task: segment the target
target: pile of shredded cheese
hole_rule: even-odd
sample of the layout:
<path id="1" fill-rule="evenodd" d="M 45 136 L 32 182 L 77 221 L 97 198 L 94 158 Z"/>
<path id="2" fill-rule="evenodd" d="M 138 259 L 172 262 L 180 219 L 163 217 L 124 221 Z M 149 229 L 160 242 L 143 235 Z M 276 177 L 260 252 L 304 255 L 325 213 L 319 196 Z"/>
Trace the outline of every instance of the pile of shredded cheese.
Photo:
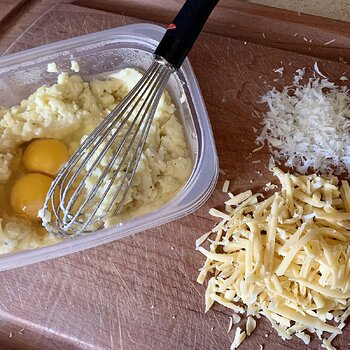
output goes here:
<path id="1" fill-rule="evenodd" d="M 278 168 L 273 168 L 274 172 L 281 184 L 281 189 L 266 199 L 261 193 L 253 194 L 250 190 L 236 195 L 228 192 L 229 197 L 225 204 L 225 213 L 215 209 L 210 209 L 210 214 L 222 220 L 211 230 L 196 241 L 197 249 L 207 257 L 198 277 L 198 282 L 202 284 L 210 274 L 205 296 L 206 311 L 208 311 L 215 301 L 233 310 L 234 314 L 248 314 L 248 318 L 245 332 L 238 326 L 231 349 L 237 348 L 244 338 L 254 330 L 256 324 L 253 317 L 265 316 L 283 339 L 291 339 L 294 334 L 308 345 L 311 332 L 317 335 L 326 349 L 334 349 L 331 343 L 336 335 L 341 334 L 350 310 L 350 188 L 347 181 L 340 181 L 335 177 L 323 177 L 315 175 L 294 176 L 283 172 Z M 206 240 L 210 242 L 209 251 L 201 246 Z M 210 240 L 211 235 L 217 236 Z"/>
<path id="2" fill-rule="evenodd" d="M 262 102 L 267 103 L 269 110 L 264 116 L 262 133 L 257 138 L 257 143 L 267 143 L 274 160 L 278 162 L 285 161 L 286 166 L 294 168 L 297 172 L 304 174 L 309 170 L 323 174 L 333 174 L 338 175 L 346 171 L 350 173 L 350 98 L 347 87 L 337 86 L 322 74 L 315 63 L 314 70 L 321 78 L 311 77 L 305 85 L 301 85 L 306 69 L 299 69 L 295 76 L 293 85 L 284 87 L 281 92 L 274 88 L 262 97 Z"/>

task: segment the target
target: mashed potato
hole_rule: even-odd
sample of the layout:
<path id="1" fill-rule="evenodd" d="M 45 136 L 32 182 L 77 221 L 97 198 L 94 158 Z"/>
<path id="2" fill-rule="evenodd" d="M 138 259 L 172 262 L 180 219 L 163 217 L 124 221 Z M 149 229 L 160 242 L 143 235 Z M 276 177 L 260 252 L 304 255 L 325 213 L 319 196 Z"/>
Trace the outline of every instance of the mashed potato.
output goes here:
<path id="1" fill-rule="evenodd" d="M 132 69 L 125 69 L 112 75 L 108 79 L 85 82 L 77 75 L 70 76 L 66 73 L 59 74 L 57 84 L 50 86 L 42 86 L 26 100 L 22 101 L 18 106 L 0 109 L 0 254 L 23 249 L 28 249 L 55 243 L 58 239 L 49 234 L 40 224 L 31 222 L 28 218 L 16 216 L 10 207 L 9 192 L 14 183 L 24 172 L 21 157 L 26 142 L 38 138 L 53 138 L 63 141 L 69 148 L 71 154 L 80 143 L 127 93 L 140 78 L 142 74 Z M 166 91 L 162 96 L 154 118 L 141 160 L 127 197 L 118 217 L 107 219 L 106 226 L 144 214 L 160 207 L 172 198 L 182 188 L 192 172 L 192 161 L 182 126 L 175 114 L 176 110 L 168 93 Z M 101 171 L 112 155 L 107 153 L 97 170 Z M 91 176 L 91 187 L 94 183 L 94 176 Z"/>

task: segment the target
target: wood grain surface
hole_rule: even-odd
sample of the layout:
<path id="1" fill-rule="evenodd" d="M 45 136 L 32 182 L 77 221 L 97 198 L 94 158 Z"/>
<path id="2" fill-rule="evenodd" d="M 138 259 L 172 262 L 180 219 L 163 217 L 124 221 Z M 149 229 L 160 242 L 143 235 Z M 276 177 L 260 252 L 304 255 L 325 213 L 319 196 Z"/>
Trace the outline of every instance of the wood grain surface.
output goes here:
<path id="1" fill-rule="evenodd" d="M 1 4 L 2 8 L 0 14 L 0 23 L 4 24 L 9 17 L 13 18 L 12 17 L 11 13 L 12 14 L 18 11 L 18 9 L 23 7 L 25 4 L 26 0 L 2 0 Z"/>
<path id="2" fill-rule="evenodd" d="M 284 49 L 309 55 L 331 59 L 337 61 L 345 61 L 350 62 L 350 28 L 349 23 L 305 14 L 298 12 L 282 10 L 270 7 L 258 5 L 238 0 L 221 0 L 209 19 L 205 27 L 205 31 L 216 34 L 227 36 L 244 41 L 249 41 L 267 46 Z M 75 4 L 106 10 L 151 21 L 160 21 L 166 23 L 172 20 L 183 0 L 104 0 L 75 0 Z M 335 37 L 336 41 L 330 43 Z"/>
<path id="3" fill-rule="evenodd" d="M 189 56 L 201 87 L 214 132 L 221 169 L 225 171 L 226 176 L 220 176 L 215 192 L 206 204 L 195 213 L 184 218 L 115 242 L 57 259 L 0 273 L 0 349 L 65 349 L 188 350 L 229 350 L 234 331 L 227 333 L 230 311 L 217 305 L 205 315 L 204 310 L 204 287 L 196 283 L 197 273 L 205 258 L 194 249 L 196 239 L 216 223 L 208 214 L 209 207 L 221 207 L 224 197 L 221 190 L 224 179 L 231 179 L 230 191 L 237 192 L 250 188 L 259 192 L 268 181 L 274 180 L 266 168 L 268 157 L 266 149 L 250 154 L 255 147 L 253 127 L 259 129 L 261 119 L 253 116 L 253 112 L 263 113 L 264 106 L 258 103 L 258 98 L 274 85 L 278 87 L 289 84 L 296 69 L 306 66 L 309 74 L 315 59 L 309 56 L 234 39 L 228 36 L 202 33 Z M 133 18 L 65 4 L 54 7 L 41 17 L 4 52 L 10 53 L 70 37 L 139 21 Z M 314 338 L 308 347 L 299 339 L 283 342 L 271 329 L 267 321 L 260 318 L 256 332 L 241 345 L 241 350 L 258 349 L 262 343 L 265 350 L 320 349 L 319 342 Z M 350 69 L 347 65 L 318 59 L 320 70 L 336 81 L 344 72 L 350 77 Z M 350 332 L 347 326 L 343 334 L 333 342 L 341 349 L 349 348 Z M 285 73 L 281 79 L 272 69 L 285 66 Z M 239 325 L 244 326 L 244 320 Z"/>
<path id="4" fill-rule="evenodd" d="M 350 62 L 350 28 L 349 23 L 321 17 L 307 15 L 302 13 L 253 4 L 243 0 L 221 0 L 212 14 L 204 30 L 211 33 L 223 35 L 244 41 L 259 43 L 271 47 L 280 48 L 313 56 L 344 62 Z M 0 16 L 0 54 L 4 52 L 11 43 L 28 27 L 55 4 L 66 3 L 72 3 L 89 8 L 100 9 L 153 22 L 169 23 L 185 0 L 12 0 L 2 0 L 6 3 L 0 7 L 0 13 L 6 13 L 6 23 L 2 22 Z M 15 3 L 20 3 L 24 6 L 18 6 L 9 13 L 8 9 L 13 8 Z"/>

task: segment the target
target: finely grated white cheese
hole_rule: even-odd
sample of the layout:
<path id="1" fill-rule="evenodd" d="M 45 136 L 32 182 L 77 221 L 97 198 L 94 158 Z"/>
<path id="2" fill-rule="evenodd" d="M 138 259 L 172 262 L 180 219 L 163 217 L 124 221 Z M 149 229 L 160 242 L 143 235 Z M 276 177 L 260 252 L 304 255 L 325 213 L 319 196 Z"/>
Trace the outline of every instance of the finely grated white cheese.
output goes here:
<path id="1" fill-rule="evenodd" d="M 229 319 L 229 323 L 227 332 L 228 334 L 231 330 L 233 325 L 233 320 L 231 316 Z"/>
<path id="2" fill-rule="evenodd" d="M 330 40 L 323 44 L 326 46 L 331 44 L 337 40 L 335 39 L 331 39 L 333 40 Z"/>
<path id="3" fill-rule="evenodd" d="M 284 68 L 285 67 L 279 67 L 281 68 L 273 69 L 274 72 L 279 74 L 281 78 L 283 76 Z"/>
<path id="4" fill-rule="evenodd" d="M 281 92 L 274 88 L 261 98 L 268 106 L 269 110 L 264 116 L 262 133 L 257 137 L 256 144 L 262 144 L 266 142 L 275 161 L 284 161 L 286 166 L 294 168 L 297 172 L 304 174 L 309 170 L 323 174 L 333 174 L 338 175 L 350 170 L 350 98 L 347 87 L 336 85 L 325 78 L 311 78 L 304 85 L 300 83 L 305 74 L 305 68 L 297 70 L 292 86 L 285 86 Z M 314 70 L 317 74 L 323 76 L 315 62 Z"/>
<path id="5" fill-rule="evenodd" d="M 323 78 L 326 78 L 327 80 L 327 76 L 325 76 L 320 70 L 318 66 L 318 64 L 316 61 L 314 64 L 314 70 L 317 74 Z"/>

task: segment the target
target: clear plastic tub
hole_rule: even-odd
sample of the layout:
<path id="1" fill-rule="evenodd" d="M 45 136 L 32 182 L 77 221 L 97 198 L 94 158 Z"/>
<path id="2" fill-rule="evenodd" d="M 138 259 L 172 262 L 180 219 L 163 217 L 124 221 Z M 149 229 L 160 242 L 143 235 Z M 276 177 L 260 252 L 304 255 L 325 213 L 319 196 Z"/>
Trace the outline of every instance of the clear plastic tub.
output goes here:
<path id="1" fill-rule="evenodd" d="M 0 256 L 0 270 L 4 270 L 30 264 L 79 251 L 112 241 L 157 226 L 184 216 L 196 210 L 205 202 L 212 192 L 215 186 L 218 174 L 218 161 L 211 127 L 201 93 L 189 61 L 185 60 L 180 70 L 172 75 L 167 88 L 176 106 L 184 127 L 189 145 L 192 152 L 194 163 L 192 174 L 183 189 L 168 203 L 156 211 L 127 221 L 123 225 L 97 231 L 93 233 L 50 246 L 31 250 L 27 250 Z M 60 71 L 69 71 L 71 59 L 78 60 L 80 67 L 79 74 L 86 80 L 107 74 L 114 71 L 128 67 L 146 70 L 152 61 L 152 54 L 164 32 L 163 28 L 155 25 L 147 24 L 134 24 L 70 39 L 28 50 L 0 58 L 0 106 L 7 106 L 13 105 L 26 98 L 39 87 L 45 84 L 52 84 L 56 82 L 58 75 L 47 72 L 47 64 L 55 61 Z"/>

